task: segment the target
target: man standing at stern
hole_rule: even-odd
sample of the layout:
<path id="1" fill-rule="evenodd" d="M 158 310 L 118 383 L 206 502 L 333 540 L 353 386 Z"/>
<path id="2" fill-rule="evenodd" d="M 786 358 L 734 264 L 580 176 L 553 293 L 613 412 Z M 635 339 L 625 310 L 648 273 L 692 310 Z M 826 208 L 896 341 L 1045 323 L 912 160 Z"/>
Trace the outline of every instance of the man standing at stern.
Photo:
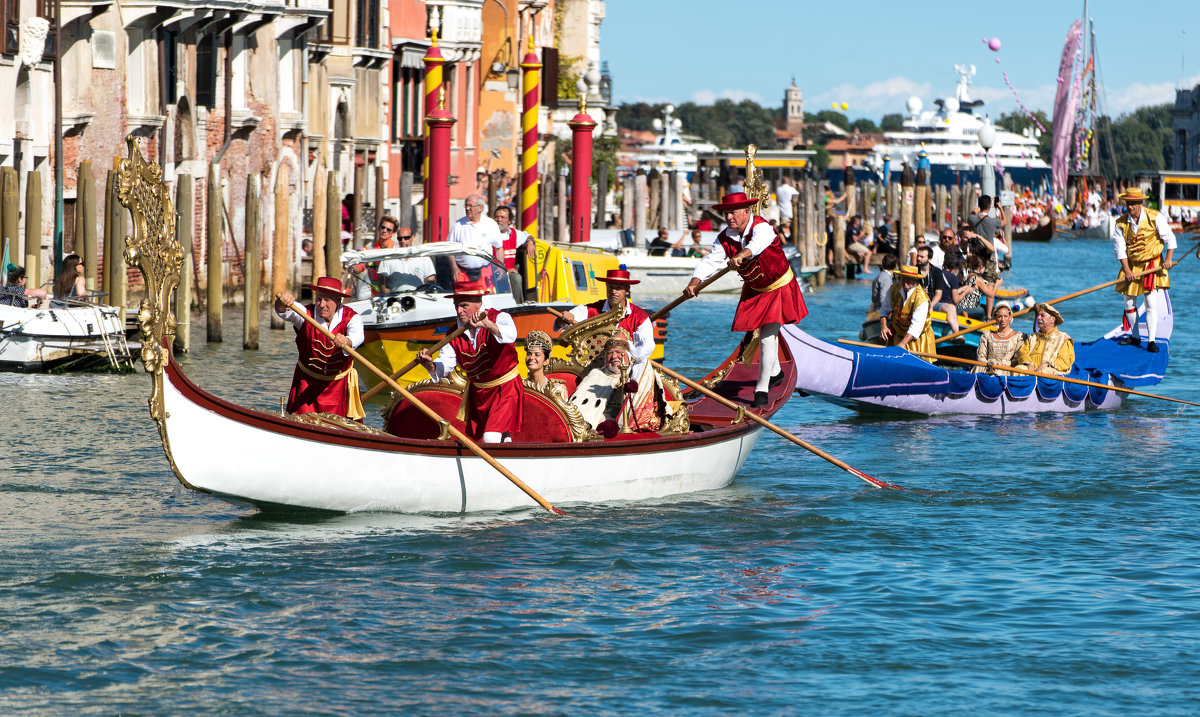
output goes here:
<path id="1" fill-rule="evenodd" d="M 1142 207 L 1146 197 L 1139 189 L 1133 188 L 1118 197 L 1126 203 L 1128 212 L 1114 222 L 1111 235 L 1116 257 L 1122 269 L 1115 290 L 1124 297 L 1124 321 L 1131 333 L 1118 341 L 1122 345 L 1140 346 L 1136 305 L 1136 297 L 1143 294 L 1147 329 L 1147 351 L 1153 353 L 1159 350 L 1155 342 L 1158 308 L 1154 290 L 1169 288 L 1168 269 L 1174 265 L 1173 256 L 1177 243 L 1166 216 L 1155 210 Z M 1134 274 L 1157 268 L 1156 272 L 1134 279 Z"/>
<path id="2" fill-rule="evenodd" d="M 724 214 L 727 225 L 718 235 L 709 254 L 701 260 L 683 294 L 689 298 L 694 297 L 700 284 L 719 270 L 726 263 L 742 277 L 743 285 L 731 330 L 735 332 L 748 332 L 758 328 L 761 346 L 758 378 L 752 407 L 766 406 L 769 388 L 782 382 L 784 377 L 778 358 L 778 334 L 782 325 L 798 323 L 808 314 L 805 303 L 778 236 L 767 221 L 751 212 L 758 200 L 749 198 L 743 191 L 725 195 L 721 203 L 713 206 L 713 210 Z"/>

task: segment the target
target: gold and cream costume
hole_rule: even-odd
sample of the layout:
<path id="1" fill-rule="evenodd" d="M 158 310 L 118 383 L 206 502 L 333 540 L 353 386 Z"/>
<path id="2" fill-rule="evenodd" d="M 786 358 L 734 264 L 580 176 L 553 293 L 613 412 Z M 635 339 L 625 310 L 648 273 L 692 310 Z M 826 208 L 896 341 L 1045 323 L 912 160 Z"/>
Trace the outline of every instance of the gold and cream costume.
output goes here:
<path id="1" fill-rule="evenodd" d="M 1056 328 L 1050 334 L 1038 332 L 1027 337 L 1021 346 L 1018 354 L 1017 363 L 1020 367 L 1052 374 L 1063 375 L 1069 373 L 1073 365 L 1075 357 L 1072 338 L 1064 332 Z M 1043 363 L 1049 364 L 1047 369 L 1041 369 Z"/>
<path id="2" fill-rule="evenodd" d="M 920 353 L 936 353 L 935 337 L 933 332 L 929 297 L 919 283 L 905 294 L 902 280 L 896 279 L 888 293 L 888 299 L 881 311 L 888 316 L 888 323 L 892 333 L 889 345 L 897 345 L 906 334 L 915 337 L 904 347 L 910 351 Z"/>
<path id="3" fill-rule="evenodd" d="M 1022 332 L 1014 331 L 1005 339 L 998 338 L 995 331 L 986 331 L 981 333 L 977 353 L 977 360 L 983 362 L 990 362 L 994 364 L 994 374 L 1005 376 L 1014 374 L 1002 368 L 1014 366 L 1025 338 Z M 988 372 L 986 367 L 972 367 L 971 371 L 977 373 Z"/>
<path id="4" fill-rule="evenodd" d="M 1135 225 L 1129 212 L 1118 218 L 1112 229 L 1112 239 L 1117 260 L 1127 259 L 1132 273 L 1136 274 L 1151 268 L 1163 266 L 1162 256 L 1165 249 L 1176 249 L 1176 239 L 1164 215 L 1154 209 L 1143 208 Z M 1125 280 L 1123 272 L 1119 273 L 1116 291 L 1126 296 L 1139 296 L 1153 289 L 1170 288 L 1168 271 L 1164 270 L 1129 282 Z"/>

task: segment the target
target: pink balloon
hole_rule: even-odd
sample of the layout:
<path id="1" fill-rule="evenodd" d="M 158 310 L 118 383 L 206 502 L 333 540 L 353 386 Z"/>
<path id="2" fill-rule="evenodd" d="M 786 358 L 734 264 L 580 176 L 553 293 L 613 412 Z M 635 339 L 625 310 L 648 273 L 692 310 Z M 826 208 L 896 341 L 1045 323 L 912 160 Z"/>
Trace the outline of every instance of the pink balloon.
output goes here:
<path id="1" fill-rule="evenodd" d="M 989 40 L 987 44 L 989 48 L 993 51 L 999 51 L 1001 48 L 1001 42 L 998 38 L 994 37 Z"/>
<path id="2" fill-rule="evenodd" d="M 996 63 L 1000 63 L 1001 61 L 999 57 L 998 57 L 994 59 Z"/>

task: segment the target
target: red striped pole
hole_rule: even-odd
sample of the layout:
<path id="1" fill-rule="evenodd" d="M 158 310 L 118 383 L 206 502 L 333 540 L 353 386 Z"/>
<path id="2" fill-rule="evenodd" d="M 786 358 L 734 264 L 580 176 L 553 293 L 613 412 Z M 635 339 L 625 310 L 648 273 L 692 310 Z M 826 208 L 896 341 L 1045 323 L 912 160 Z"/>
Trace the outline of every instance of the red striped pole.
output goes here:
<path id="1" fill-rule="evenodd" d="M 443 65 L 445 61 L 437 45 L 437 28 L 431 31 L 431 45 L 423 59 L 425 70 L 424 80 L 425 90 L 424 106 L 427 120 L 425 124 L 424 153 L 422 172 L 424 179 L 423 226 L 423 240 L 427 242 L 445 239 L 445 234 L 437 234 L 431 231 L 430 212 L 431 183 L 430 178 L 431 128 L 428 119 L 439 107 L 439 95 L 443 87 Z"/>
<path id="2" fill-rule="evenodd" d="M 524 86 L 522 124 L 521 187 L 520 205 L 522 229 L 536 240 L 538 232 L 538 138 L 539 94 L 540 90 L 539 73 L 542 65 L 533 51 L 533 43 L 531 35 L 528 44 L 529 49 L 520 66 L 524 71 Z"/>
<path id="3" fill-rule="evenodd" d="M 426 176 L 427 192 L 425 202 L 427 212 L 426 229 L 426 236 L 435 237 L 435 241 L 444 240 L 449 230 L 449 194 L 451 129 L 457 120 L 444 107 L 444 98 L 445 92 L 443 88 L 439 95 L 437 108 L 426 115 L 425 122 L 429 136 L 428 144 L 429 152 L 426 156 L 428 163 L 428 172 Z"/>
<path id="4" fill-rule="evenodd" d="M 593 142 L 593 131 L 597 124 L 586 112 L 586 98 L 580 102 L 580 110 L 568 124 L 572 131 L 572 171 L 571 208 L 571 242 L 585 242 L 590 240 L 591 190 L 589 186 L 592 172 Z M 606 188 L 602 187 L 597 190 L 603 192 Z"/>

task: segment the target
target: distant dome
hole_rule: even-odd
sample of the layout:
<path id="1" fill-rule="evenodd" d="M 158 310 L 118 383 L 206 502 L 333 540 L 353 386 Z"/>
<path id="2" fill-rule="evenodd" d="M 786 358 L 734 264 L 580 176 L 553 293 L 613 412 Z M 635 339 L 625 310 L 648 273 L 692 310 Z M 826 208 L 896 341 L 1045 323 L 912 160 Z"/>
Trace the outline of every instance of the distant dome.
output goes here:
<path id="1" fill-rule="evenodd" d="M 920 112 L 923 106 L 923 104 L 920 98 L 912 95 L 908 100 L 906 104 L 906 108 L 910 114 L 916 114 Z"/>
<path id="2" fill-rule="evenodd" d="M 944 106 L 947 113 L 953 113 L 958 111 L 960 106 L 958 100 L 955 98 L 949 98 L 944 101 Z"/>

